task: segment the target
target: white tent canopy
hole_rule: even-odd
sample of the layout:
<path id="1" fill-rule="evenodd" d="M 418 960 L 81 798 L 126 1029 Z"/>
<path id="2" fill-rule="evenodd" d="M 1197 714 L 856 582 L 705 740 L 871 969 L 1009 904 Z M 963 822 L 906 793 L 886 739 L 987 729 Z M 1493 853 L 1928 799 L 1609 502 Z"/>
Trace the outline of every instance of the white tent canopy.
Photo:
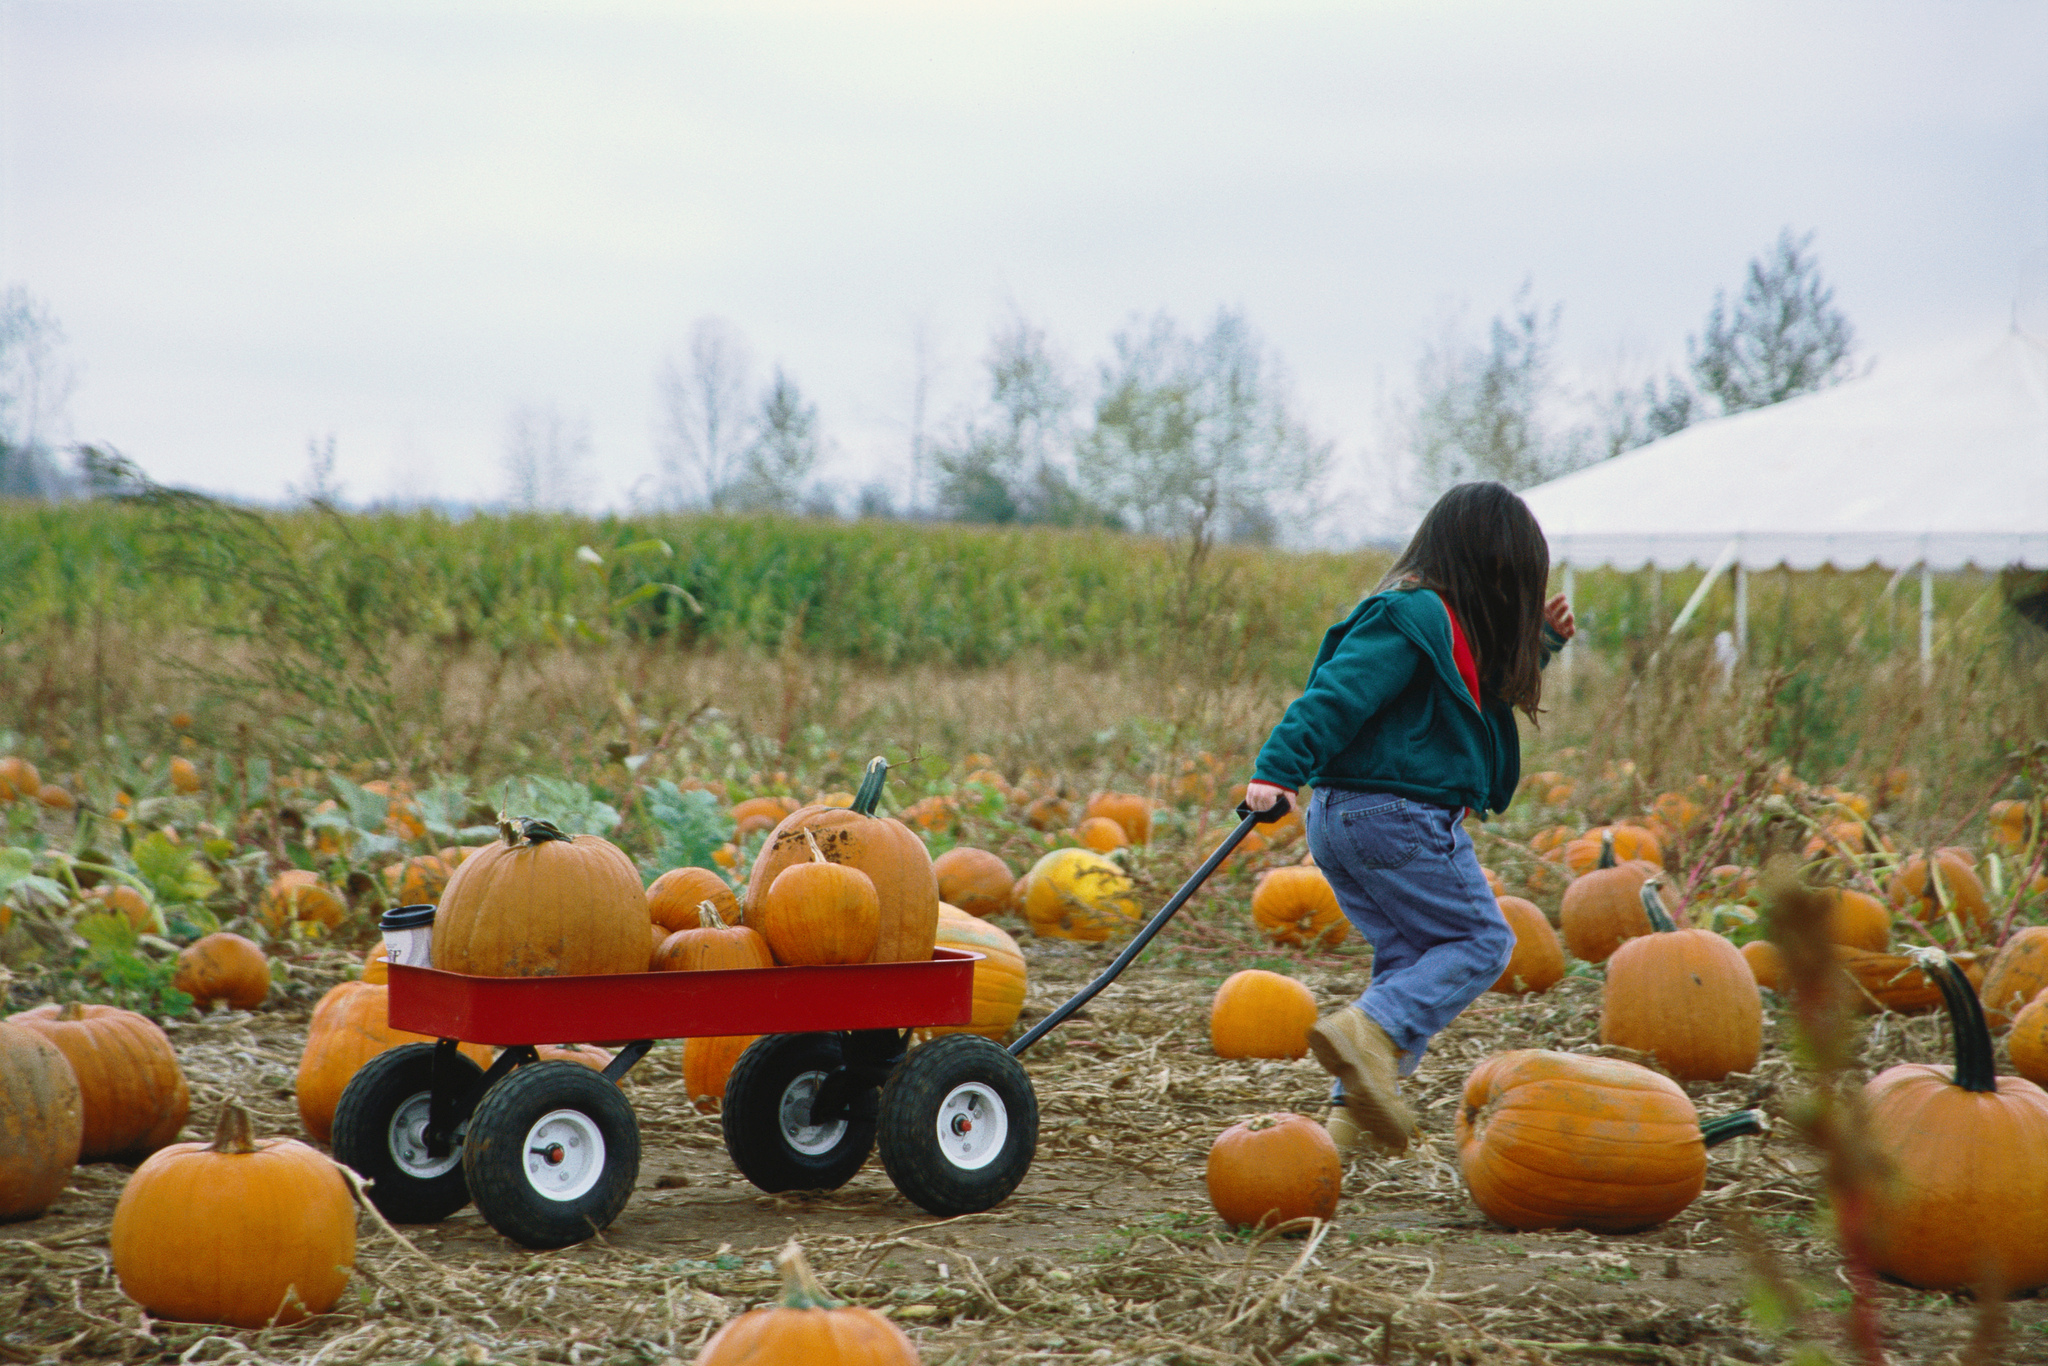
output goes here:
<path id="1" fill-rule="evenodd" d="M 1554 563 L 1670 568 L 1688 565 L 1885 567 L 2048 566 L 2048 343 L 2014 332 L 1968 361 L 1907 374 L 1883 369 L 1820 392 L 1697 425 L 1640 449 L 1525 491 L 1524 497 L 1544 528 Z"/>

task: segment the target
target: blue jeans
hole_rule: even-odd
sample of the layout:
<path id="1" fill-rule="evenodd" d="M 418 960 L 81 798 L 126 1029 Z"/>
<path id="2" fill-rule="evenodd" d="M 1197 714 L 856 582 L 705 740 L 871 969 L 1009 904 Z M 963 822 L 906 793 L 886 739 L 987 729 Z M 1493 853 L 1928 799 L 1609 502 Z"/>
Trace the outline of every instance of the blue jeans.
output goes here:
<path id="1" fill-rule="evenodd" d="M 1482 874 L 1471 840 L 1455 810 L 1385 794 L 1318 787 L 1307 810 L 1308 843 L 1345 916 L 1374 950 L 1371 983 L 1356 1003 L 1402 1051 L 1400 1075 L 1413 1073 L 1430 1039 L 1497 980 L 1511 957 L 1515 941 Z"/>

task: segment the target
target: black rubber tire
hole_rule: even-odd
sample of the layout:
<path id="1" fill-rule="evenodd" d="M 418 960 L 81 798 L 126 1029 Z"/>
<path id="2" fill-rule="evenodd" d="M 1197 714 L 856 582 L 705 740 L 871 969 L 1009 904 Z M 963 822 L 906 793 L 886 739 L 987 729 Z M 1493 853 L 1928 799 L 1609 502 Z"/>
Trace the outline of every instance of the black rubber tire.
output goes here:
<path id="1" fill-rule="evenodd" d="M 470 1120 L 463 1150 L 463 1168 L 480 1214 L 501 1234 L 532 1249 L 553 1249 L 583 1241 L 608 1226 L 628 1202 L 638 1174 L 641 1144 L 633 1109 L 616 1084 L 579 1062 L 551 1061 L 519 1066 L 487 1091 Z M 554 1150 L 555 1158 L 532 1162 L 543 1150 L 531 1147 L 536 1133 Z M 545 1188 L 556 1174 L 573 1179 L 552 1193 Z M 593 1139 L 601 1140 L 602 1152 L 592 1158 Z"/>
<path id="2" fill-rule="evenodd" d="M 403 1045 L 372 1057 L 351 1079 L 338 1101 L 330 1133 L 333 1157 L 369 1182 L 367 1196 L 386 1219 L 396 1224 L 434 1224 L 470 1203 L 459 1139 L 444 1168 L 428 1176 L 421 1170 L 442 1165 L 426 1158 L 417 1138 L 432 1084 L 435 1044 L 422 1042 Z M 471 1086 L 483 1073 L 474 1061 L 456 1052 L 456 1073 L 461 1087 Z M 402 1109 L 408 1110 L 409 1137 L 395 1130 Z"/>
<path id="3" fill-rule="evenodd" d="M 1021 1064 L 1001 1046 L 974 1034 L 943 1036 L 911 1052 L 882 1090 L 879 1137 L 880 1157 L 893 1183 L 904 1196 L 932 1214 L 944 1217 L 987 1210 L 1007 1198 L 1027 1174 L 1035 1153 L 1039 1117 L 1035 1092 Z M 976 1123 L 998 1125 L 996 1146 L 968 1137 Z M 969 1126 L 955 1136 L 942 1134 L 942 1126 L 958 1121 Z"/>
<path id="4" fill-rule="evenodd" d="M 839 1042 L 833 1034 L 766 1035 L 748 1047 L 731 1070 L 722 1104 L 721 1125 L 727 1151 L 743 1176 L 762 1191 L 829 1190 L 840 1188 L 863 1167 L 875 1145 L 874 1092 L 858 1097 L 836 1136 L 828 1131 L 807 1136 L 784 1123 L 784 1099 L 799 1104 L 803 1086 L 814 1092 L 816 1081 L 843 1065 Z"/>

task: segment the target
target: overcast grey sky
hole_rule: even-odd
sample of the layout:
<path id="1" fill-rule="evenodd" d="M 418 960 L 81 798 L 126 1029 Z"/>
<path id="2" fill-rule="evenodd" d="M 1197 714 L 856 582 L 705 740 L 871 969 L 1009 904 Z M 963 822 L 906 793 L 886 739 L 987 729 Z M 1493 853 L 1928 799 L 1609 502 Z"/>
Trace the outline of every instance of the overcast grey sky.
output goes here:
<path id="1" fill-rule="evenodd" d="M 942 365 L 938 414 L 971 395 L 990 326 L 1014 310 L 1040 323 L 1084 371 L 1131 316 L 1166 308 L 1191 326 L 1239 306 L 1289 365 L 1309 420 L 1337 443 L 1344 487 L 1362 491 L 1386 396 L 1407 384 L 1422 341 L 1462 301 L 1476 329 L 1529 280 L 1538 300 L 1564 305 L 1566 362 L 1596 380 L 1616 363 L 1677 364 L 1712 301 L 1785 226 L 1812 233 L 1823 270 L 1880 365 L 1996 337 L 2012 320 L 2048 333 L 2048 3 L 1114 3 L 755 3 L 0 0 L 0 284 L 24 284 L 62 320 L 77 374 L 72 433 L 120 447 L 159 478 L 271 499 L 305 476 L 306 441 L 332 434 L 347 494 L 496 498 L 509 411 L 540 402 L 589 419 L 600 472 L 588 502 L 619 505 L 654 472 L 655 369 L 701 315 L 724 316 L 817 398 L 846 488 L 904 463 L 914 328 L 925 325 Z"/>

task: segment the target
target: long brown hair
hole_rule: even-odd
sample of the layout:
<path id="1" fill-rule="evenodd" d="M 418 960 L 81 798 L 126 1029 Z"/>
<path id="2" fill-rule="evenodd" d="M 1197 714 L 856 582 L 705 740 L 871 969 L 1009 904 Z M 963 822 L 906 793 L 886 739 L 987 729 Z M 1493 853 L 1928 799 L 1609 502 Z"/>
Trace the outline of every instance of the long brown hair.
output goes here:
<path id="1" fill-rule="evenodd" d="M 1504 701 L 1534 717 L 1540 704 L 1543 605 L 1550 565 L 1547 542 L 1533 514 L 1515 493 L 1495 481 L 1457 484 L 1435 502 L 1377 590 L 1420 586 L 1436 591 L 1457 615 L 1476 657 L 1483 700 Z"/>

